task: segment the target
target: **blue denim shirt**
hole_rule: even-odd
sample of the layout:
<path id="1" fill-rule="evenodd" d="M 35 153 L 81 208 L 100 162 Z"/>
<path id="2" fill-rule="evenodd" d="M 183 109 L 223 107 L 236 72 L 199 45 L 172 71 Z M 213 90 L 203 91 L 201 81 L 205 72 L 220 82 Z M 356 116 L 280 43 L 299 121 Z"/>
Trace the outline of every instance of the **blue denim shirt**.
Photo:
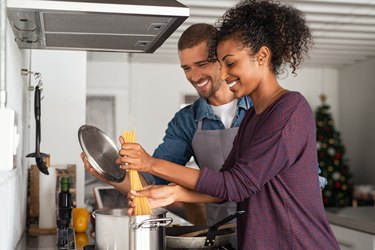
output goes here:
<path id="1" fill-rule="evenodd" d="M 169 123 L 162 143 L 158 146 L 153 155 L 153 157 L 173 162 L 180 165 L 186 165 L 192 156 L 195 157 L 192 145 L 192 139 L 197 129 L 198 121 L 202 120 L 202 130 L 217 130 L 226 129 L 220 118 L 215 115 L 211 107 L 205 98 L 200 98 L 194 102 L 194 103 L 183 108 L 175 114 L 174 118 Z M 237 100 L 237 111 L 233 120 L 231 127 L 239 127 L 240 124 L 247 110 L 252 106 L 252 102 L 249 97 L 243 97 Z M 149 184 L 167 184 L 168 182 L 148 174 L 143 173 L 143 175 Z"/>

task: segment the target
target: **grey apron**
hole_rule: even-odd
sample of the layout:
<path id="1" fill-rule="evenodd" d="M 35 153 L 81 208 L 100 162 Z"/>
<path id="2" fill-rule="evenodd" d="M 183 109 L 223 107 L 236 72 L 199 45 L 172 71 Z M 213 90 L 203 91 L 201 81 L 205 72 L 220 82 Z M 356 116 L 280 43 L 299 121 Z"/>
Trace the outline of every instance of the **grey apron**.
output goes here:
<path id="1" fill-rule="evenodd" d="M 219 130 L 202 130 L 202 120 L 198 122 L 198 126 L 192 140 L 192 145 L 198 166 L 200 167 L 205 167 L 219 171 L 232 148 L 233 142 L 239 128 L 237 127 Z M 208 220 L 208 224 L 212 225 L 236 211 L 236 202 L 225 202 L 218 204 L 216 203 L 206 204 L 206 215 Z"/>

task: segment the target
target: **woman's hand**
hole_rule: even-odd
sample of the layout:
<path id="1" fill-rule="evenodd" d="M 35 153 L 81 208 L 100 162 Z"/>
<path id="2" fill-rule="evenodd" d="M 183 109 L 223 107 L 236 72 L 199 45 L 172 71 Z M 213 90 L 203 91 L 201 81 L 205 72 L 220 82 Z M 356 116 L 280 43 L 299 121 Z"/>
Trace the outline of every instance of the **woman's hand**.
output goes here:
<path id="1" fill-rule="evenodd" d="M 128 193 L 128 215 L 131 216 L 133 215 L 136 205 L 134 202 L 135 197 L 143 196 L 147 197 L 148 200 L 152 209 L 154 208 L 163 207 L 171 204 L 177 201 L 179 186 L 173 184 L 169 185 L 153 185 L 145 186 L 143 190 L 138 191 L 132 190 Z"/>
<path id="2" fill-rule="evenodd" d="M 92 175 L 101 181 L 109 184 L 109 181 L 98 173 L 92 166 L 89 162 L 87 158 L 87 157 L 84 152 L 81 152 L 81 158 L 84 164 L 85 169 Z"/>
<path id="3" fill-rule="evenodd" d="M 120 136 L 121 149 L 119 152 L 120 157 L 119 158 L 115 163 L 119 164 L 122 169 L 127 170 L 135 170 L 145 172 L 150 172 L 150 169 L 154 158 L 147 153 L 142 147 L 142 146 L 136 143 L 125 143 L 124 139 Z"/>

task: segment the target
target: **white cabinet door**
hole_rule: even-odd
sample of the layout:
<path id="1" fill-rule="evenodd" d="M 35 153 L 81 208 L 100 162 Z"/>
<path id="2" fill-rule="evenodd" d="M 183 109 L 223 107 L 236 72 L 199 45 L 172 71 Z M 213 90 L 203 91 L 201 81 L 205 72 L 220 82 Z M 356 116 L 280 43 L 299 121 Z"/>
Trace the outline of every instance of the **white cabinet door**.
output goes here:
<path id="1" fill-rule="evenodd" d="M 375 235 L 370 234 L 354 230 L 331 224 L 331 227 L 340 246 L 341 250 L 375 250 Z"/>

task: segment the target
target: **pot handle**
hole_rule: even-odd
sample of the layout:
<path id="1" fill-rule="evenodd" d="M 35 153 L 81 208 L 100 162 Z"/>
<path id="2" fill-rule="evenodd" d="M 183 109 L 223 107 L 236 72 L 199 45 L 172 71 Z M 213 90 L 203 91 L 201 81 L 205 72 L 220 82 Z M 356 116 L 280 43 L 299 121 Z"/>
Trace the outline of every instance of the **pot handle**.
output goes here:
<path id="1" fill-rule="evenodd" d="M 213 225 L 208 228 L 207 237 L 206 237 L 204 246 L 213 246 L 215 242 L 216 235 L 219 227 L 230 221 L 235 218 L 246 212 L 242 210 L 240 210 L 231 215 L 230 215 L 222 220 Z"/>
<path id="2" fill-rule="evenodd" d="M 130 226 L 129 227 L 134 230 L 136 230 L 140 228 L 148 228 L 153 229 L 158 227 L 162 227 L 170 225 L 173 221 L 173 219 L 169 217 L 165 217 L 167 218 L 148 219 L 145 220 L 139 223 L 140 224 L 134 223 L 130 224 Z"/>

